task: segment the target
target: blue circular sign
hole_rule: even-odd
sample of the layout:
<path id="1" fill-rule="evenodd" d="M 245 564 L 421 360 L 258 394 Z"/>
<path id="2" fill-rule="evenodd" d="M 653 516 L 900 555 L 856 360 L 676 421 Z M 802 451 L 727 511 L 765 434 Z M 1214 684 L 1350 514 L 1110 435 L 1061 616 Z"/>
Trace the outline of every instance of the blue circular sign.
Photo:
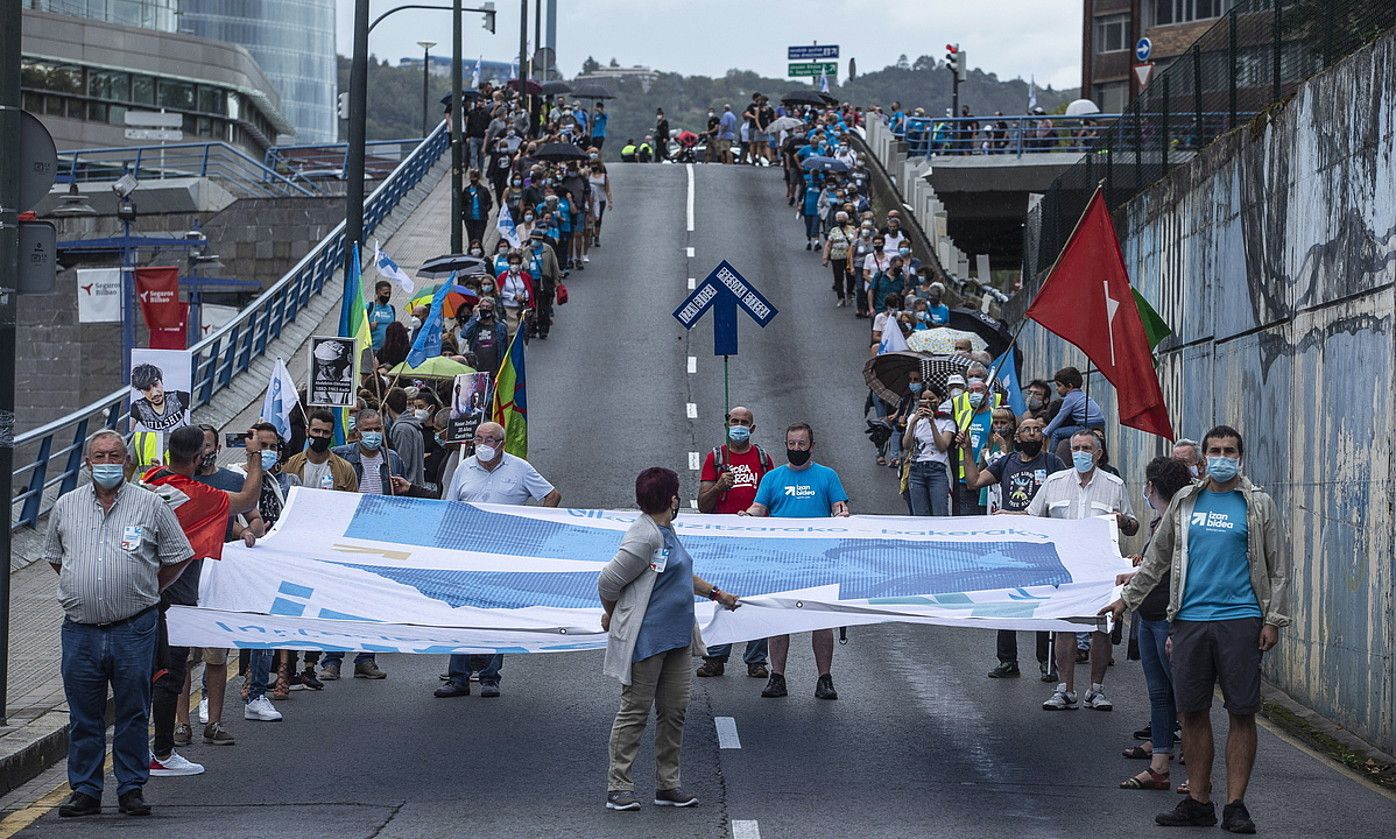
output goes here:
<path id="1" fill-rule="evenodd" d="M 1137 42 L 1135 48 L 1135 54 L 1138 62 L 1142 63 L 1148 61 L 1152 51 L 1152 43 L 1150 39 L 1146 37 L 1141 37 Z"/>

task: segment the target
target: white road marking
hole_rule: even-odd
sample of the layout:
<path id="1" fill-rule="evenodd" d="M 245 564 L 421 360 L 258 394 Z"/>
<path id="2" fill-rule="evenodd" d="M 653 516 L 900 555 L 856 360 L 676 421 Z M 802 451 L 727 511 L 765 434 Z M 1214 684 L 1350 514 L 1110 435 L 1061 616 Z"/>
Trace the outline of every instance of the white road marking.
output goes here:
<path id="1" fill-rule="evenodd" d="M 689 505 L 691 509 L 698 509 L 698 503 L 696 499 L 689 499 Z"/>
<path id="2" fill-rule="evenodd" d="M 731 824 L 732 832 L 732 839 L 760 839 L 760 832 L 757 820 L 732 820 Z"/>
<path id="3" fill-rule="evenodd" d="M 697 358 L 693 356 L 687 356 L 687 372 L 690 374 L 696 374 L 697 368 Z"/>
<path id="4" fill-rule="evenodd" d="M 689 469 L 692 471 L 698 471 L 700 468 L 700 462 L 699 453 L 695 451 L 688 452 L 688 459 Z"/>
<path id="5" fill-rule="evenodd" d="M 686 254 L 688 258 L 693 258 L 695 255 L 695 251 L 694 247 L 686 247 Z"/>
<path id="6" fill-rule="evenodd" d="M 687 191 L 686 211 L 687 231 L 690 232 L 694 231 L 695 226 L 694 221 L 695 192 L 694 185 L 694 169 L 693 164 L 689 163 L 686 167 Z M 690 248 L 690 256 L 692 256 Z"/>
<path id="7" fill-rule="evenodd" d="M 715 716 L 714 721 L 720 749 L 742 749 L 734 717 L 729 716 Z"/>
<path id="8" fill-rule="evenodd" d="M 690 402 L 686 404 L 686 413 L 688 419 L 696 419 L 698 415 L 697 404 Z"/>
<path id="9" fill-rule="evenodd" d="M 690 276 L 687 280 L 687 287 L 690 291 L 695 289 L 696 285 L 696 278 Z"/>

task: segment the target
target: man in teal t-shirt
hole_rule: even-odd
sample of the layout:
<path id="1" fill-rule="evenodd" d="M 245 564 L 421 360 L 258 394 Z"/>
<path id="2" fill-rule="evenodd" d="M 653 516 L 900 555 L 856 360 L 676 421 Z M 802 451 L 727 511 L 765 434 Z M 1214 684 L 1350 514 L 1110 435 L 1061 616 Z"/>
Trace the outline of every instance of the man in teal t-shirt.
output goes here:
<path id="1" fill-rule="evenodd" d="M 396 320 L 395 308 L 387 302 L 391 299 L 391 283 L 386 280 L 380 280 L 375 285 L 375 299 L 367 305 L 367 322 L 371 332 L 372 346 L 375 352 L 381 349 L 385 340 L 386 330 L 389 324 Z"/>
<path id="2" fill-rule="evenodd" d="M 814 443 L 812 428 L 806 423 L 797 423 L 788 427 L 786 433 L 786 450 L 788 463 L 766 473 L 761 480 L 754 503 L 742 515 L 800 518 L 845 517 L 849 515 L 848 498 L 836 471 L 811 460 Z M 814 696 L 823 699 L 837 699 L 830 673 L 834 642 L 832 628 L 811 632 L 812 646 L 819 674 Z M 787 696 L 784 674 L 790 643 L 789 634 L 769 638 L 771 677 L 761 695 L 767 699 Z"/>

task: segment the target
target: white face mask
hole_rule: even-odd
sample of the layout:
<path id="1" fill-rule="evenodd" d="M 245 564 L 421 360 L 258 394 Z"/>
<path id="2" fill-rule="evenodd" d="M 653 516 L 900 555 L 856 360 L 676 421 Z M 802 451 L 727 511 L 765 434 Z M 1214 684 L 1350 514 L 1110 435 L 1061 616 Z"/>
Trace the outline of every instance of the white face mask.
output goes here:
<path id="1" fill-rule="evenodd" d="M 494 460 L 497 454 L 497 448 L 486 444 L 477 444 L 475 448 L 475 452 L 477 459 L 481 462 L 489 462 Z"/>
<path id="2" fill-rule="evenodd" d="M 420 318 L 416 316 L 412 316 L 410 320 L 410 328 L 415 329 L 420 328 L 422 322 Z"/>
<path id="3" fill-rule="evenodd" d="M 420 420 L 426 420 L 430 415 L 430 411 L 427 409 L 418 409 L 414 411 L 415 417 Z"/>

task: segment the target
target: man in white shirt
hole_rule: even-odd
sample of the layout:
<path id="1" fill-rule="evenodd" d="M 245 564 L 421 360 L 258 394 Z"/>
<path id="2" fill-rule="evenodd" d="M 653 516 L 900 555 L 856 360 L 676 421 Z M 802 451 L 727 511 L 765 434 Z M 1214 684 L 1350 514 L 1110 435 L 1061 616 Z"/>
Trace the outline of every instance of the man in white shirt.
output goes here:
<path id="1" fill-rule="evenodd" d="M 444 499 L 448 501 L 522 505 L 533 499 L 541 506 L 557 507 L 561 500 L 561 493 L 524 459 L 504 452 L 505 429 L 495 422 L 484 422 L 477 428 L 474 439 L 475 455 L 463 460 L 453 475 Z M 448 681 L 433 693 L 437 698 L 449 698 L 470 695 L 469 681 L 472 673 L 479 671 L 482 698 L 498 697 L 502 654 L 488 655 L 451 655 L 448 670 Z"/>
<path id="2" fill-rule="evenodd" d="M 1081 431 L 1071 437 L 1072 468 L 1049 475 L 1032 499 L 1026 510 L 1027 515 L 1068 519 L 1081 519 L 1114 513 L 1121 533 L 1130 537 L 1138 531 L 1139 524 L 1133 513 L 1121 479 L 1096 467 L 1103 450 L 1098 439 L 1091 431 Z M 1058 672 L 1063 680 L 1043 706 L 1043 710 L 1071 710 L 1077 708 L 1077 697 L 1074 690 L 1075 634 L 1058 632 L 1055 636 L 1055 655 Z M 1103 692 L 1103 682 L 1110 659 L 1110 640 L 1104 632 L 1091 632 L 1090 666 L 1091 670 L 1091 687 L 1084 697 L 1084 707 L 1109 712 L 1114 707 Z"/>

